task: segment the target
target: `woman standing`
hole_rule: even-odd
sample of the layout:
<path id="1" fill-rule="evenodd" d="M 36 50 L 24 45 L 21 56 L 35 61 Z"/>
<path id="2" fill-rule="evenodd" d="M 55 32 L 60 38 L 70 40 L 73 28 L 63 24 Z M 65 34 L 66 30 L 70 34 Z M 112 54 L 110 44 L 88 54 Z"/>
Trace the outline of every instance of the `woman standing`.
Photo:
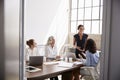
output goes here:
<path id="1" fill-rule="evenodd" d="M 79 58 L 80 58 L 79 53 L 82 57 L 82 58 L 86 59 L 86 57 L 81 53 L 84 52 L 85 48 L 85 44 L 88 37 L 88 35 L 82 32 L 84 32 L 84 26 L 83 25 L 79 25 L 78 28 L 78 33 L 74 35 L 73 44 L 76 49 L 75 54 L 76 52 L 76 57 Z"/>

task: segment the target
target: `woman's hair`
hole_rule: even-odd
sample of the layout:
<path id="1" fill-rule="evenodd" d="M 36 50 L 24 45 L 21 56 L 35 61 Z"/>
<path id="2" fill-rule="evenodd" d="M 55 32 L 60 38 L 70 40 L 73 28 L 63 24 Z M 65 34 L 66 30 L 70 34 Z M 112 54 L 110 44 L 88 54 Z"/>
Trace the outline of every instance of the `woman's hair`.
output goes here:
<path id="1" fill-rule="evenodd" d="M 78 25 L 78 31 L 80 27 L 84 27 L 84 25 Z"/>
<path id="2" fill-rule="evenodd" d="M 29 39 L 31 40 L 26 41 L 26 43 L 30 48 L 33 44 L 34 46 L 34 39 Z"/>
<path id="3" fill-rule="evenodd" d="M 88 39 L 86 43 L 85 50 L 89 50 L 89 52 L 94 53 L 92 54 L 96 53 L 96 49 L 97 50 L 95 41 L 92 39 Z"/>
<path id="4" fill-rule="evenodd" d="M 52 36 L 50 36 L 47 41 L 47 45 L 49 45 L 53 42 L 51 41 L 55 38 Z"/>

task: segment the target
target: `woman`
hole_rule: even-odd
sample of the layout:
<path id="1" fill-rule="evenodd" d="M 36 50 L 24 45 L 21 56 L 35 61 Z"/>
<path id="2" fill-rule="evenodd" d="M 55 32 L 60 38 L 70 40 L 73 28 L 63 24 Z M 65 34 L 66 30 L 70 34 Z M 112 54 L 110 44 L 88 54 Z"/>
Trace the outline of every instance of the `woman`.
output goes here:
<path id="1" fill-rule="evenodd" d="M 25 57 L 27 63 L 29 61 L 29 57 L 32 56 L 38 56 L 39 55 L 38 50 L 36 46 L 37 45 L 35 41 L 33 40 L 35 39 L 31 39 L 27 41 L 26 42 L 27 46 L 28 44 L 28 48 L 26 48 L 26 52 Z"/>
<path id="2" fill-rule="evenodd" d="M 55 45 L 55 40 L 53 36 L 50 36 L 48 39 L 45 52 L 45 57 L 48 59 L 55 59 L 59 57 L 58 55 L 57 57 L 57 49 Z M 58 80 L 58 77 L 57 76 L 55 77 L 50 78 L 50 80 Z"/>
<path id="3" fill-rule="evenodd" d="M 95 41 L 92 39 L 88 39 L 86 42 L 85 49 L 86 57 L 86 61 L 84 65 L 85 66 L 90 66 L 94 67 L 98 64 L 99 58 L 99 52 L 97 50 Z M 81 78 L 85 75 L 83 74 L 89 74 L 89 72 L 81 68 L 80 70 L 80 74 L 78 71 L 79 70 L 73 71 L 73 75 L 75 79 L 75 80 L 79 80 L 79 75 L 82 75 Z"/>
<path id="4" fill-rule="evenodd" d="M 82 58 L 86 59 L 86 57 L 81 53 L 84 52 L 85 48 L 85 44 L 88 37 L 88 35 L 82 32 L 84 32 L 84 26 L 83 25 L 79 25 L 78 28 L 78 33 L 74 35 L 73 44 L 76 49 L 75 54 L 76 52 L 76 57 L 79 58 L 80 58 L 79 53 L 82 57 Z"/>
<path id="5" fill-rule="evenodd" d="M 90 67 L 94 67 L 98 64 L 99 58 L 99 52 L 97 50 L 95 41 L 92 39 L 88 39 L 86 43 L 85 51 L 86 55 L 86 61 L 84 65 Z M 90 74 L 89 71 L 88 71 L 83 68 L 81 68 L 80 71 L 81 79 L 85 74 L 88 75 Z"/>
<path id="6" fill-rule="evenodd" d="M 98 64 L 99 58 L 99 52 L 97 50 L 95 41 L 92 39 L 88 39 L 86 45 L 86 49 L 85 47 L 86 53 L 85 51 L 86 55 L 86 64 L 84 65 L 88 66 L 92 66 L 94 67 Z"/>
<path id="7" fill-rule="evenodd" d="M 45 56 L 50 59 L 56 59 L 57 55 L 57 47 L 55 45 L 55 40 L 53 36 L 50 36 L 48 39 L 45 52 Z"/>

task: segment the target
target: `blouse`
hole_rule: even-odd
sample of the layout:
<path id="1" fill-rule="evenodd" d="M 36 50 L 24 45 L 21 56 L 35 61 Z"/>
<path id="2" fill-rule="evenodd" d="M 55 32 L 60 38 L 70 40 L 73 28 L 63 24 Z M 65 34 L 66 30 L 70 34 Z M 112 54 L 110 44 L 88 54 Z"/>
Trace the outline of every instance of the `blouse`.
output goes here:
<path id="1" fill-rule="evenodd" d="M 47 45 L 45 51 L 45 57 L 50 58 L 56 58 L 57 54 L 57 50 L 56 46 L 53 47 L 53 49 L 51 45 Z"/>
<path id="2" fill-rule="evenodd" d="M 30 48 L 26 48 L 25 60 L 28 61 L 29 61 L 29 57 L 32 56 L 39 56 L 38 48 L 36 46 L 32 51 Z"/>
<path id="3" fill-rule="evenodd" d="M 98 63 L 99 59 L 99 52 L 97 50 L 96 53 L 93 54 L 87 50 L 86 53 L 86 66 L 91 66 L 95 67 Z"/>

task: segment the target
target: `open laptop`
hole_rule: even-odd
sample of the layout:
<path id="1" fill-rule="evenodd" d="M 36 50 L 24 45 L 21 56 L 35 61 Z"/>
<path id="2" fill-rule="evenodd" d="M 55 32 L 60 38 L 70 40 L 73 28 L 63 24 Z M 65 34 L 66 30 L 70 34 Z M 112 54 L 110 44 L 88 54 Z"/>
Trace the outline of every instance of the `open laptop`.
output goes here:
<path id="1" fill-rule="evenodd" d="M 66 55 L 66 57 L 71 58 L 74 60 L 77 60 L 75 53 L 69 52 L 67 52 Z"/>
<path id="2" fill-rule="evenodd" d="M 29 62 L 29 66 L 42 66 L 43 62 L 43 56 L 30 56 Z"/>

